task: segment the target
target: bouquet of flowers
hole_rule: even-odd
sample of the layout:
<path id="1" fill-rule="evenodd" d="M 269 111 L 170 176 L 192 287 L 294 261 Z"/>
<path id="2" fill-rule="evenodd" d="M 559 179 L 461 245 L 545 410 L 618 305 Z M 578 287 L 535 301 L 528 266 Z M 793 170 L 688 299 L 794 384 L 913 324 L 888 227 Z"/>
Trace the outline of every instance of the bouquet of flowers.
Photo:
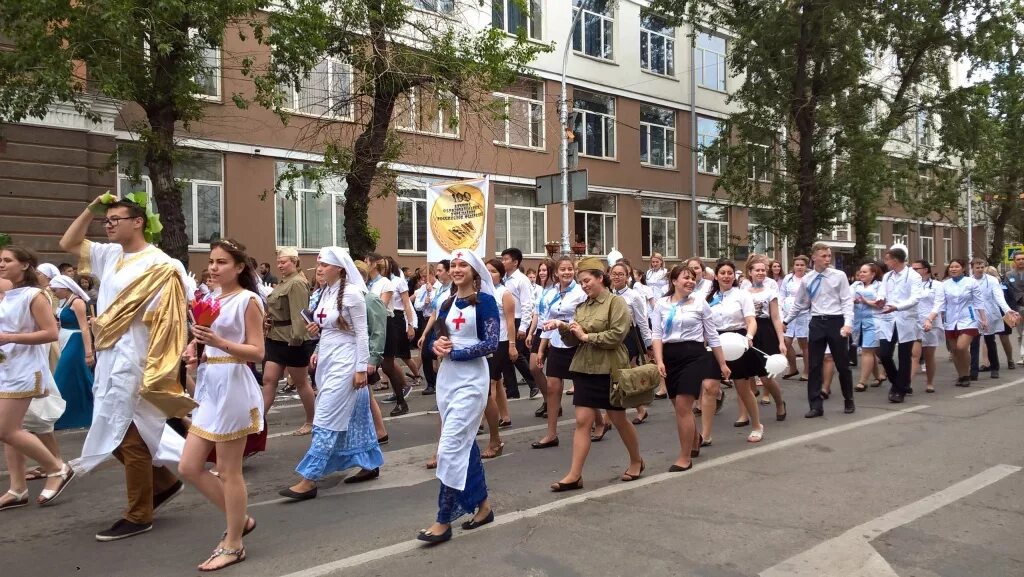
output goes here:
<path id="1" fill-rule="evenodd" d="M 219 299 L 209 296 L 207 298 L 197 299 L 193 304 L 190 311 L 191 320 L 194 324 L 208 328 L 212 325 L 219 316 L 221 307 Z M 202 358 L 202 356 L 205 345 L 197 344 L 196 351 L 197 357 Z"/>

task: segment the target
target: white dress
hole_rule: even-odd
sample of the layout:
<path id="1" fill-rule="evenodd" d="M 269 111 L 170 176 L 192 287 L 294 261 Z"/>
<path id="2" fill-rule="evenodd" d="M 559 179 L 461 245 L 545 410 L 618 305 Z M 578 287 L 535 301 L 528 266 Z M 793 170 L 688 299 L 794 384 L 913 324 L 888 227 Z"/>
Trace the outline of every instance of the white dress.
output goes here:
<path id="1" fill-rule="evenodd" d="M 216 442 L 225 442 L 245 437 L 263 430 L 263 411 L 264 403 L 260 386 L 245 361 L 236 358 L 217 348 L 206 346 L 205 351 L 207 361 L 198 367 L 194 399 L 199 405 L 193 412 L 192 423 L 189 432 L 208 440 Z M 245 313 L 250 302 L 255 302 L 263 312 L 262 298 L 252 292 L 244 290 L 220 300 L 221 311 L 210 330 L 232 343 L 245 343 Z"/>
<path id="2" fill-rule="evenodd" d="M 365 396 L 368 403 L 369 388 L 356 390 L 353 386 L 355 372 L 365 372 L 369 358 L 366 306 L 362 291 L 354 285 L 346 284 L 343 299 L 343 317 L 350 328 L 345 331 L 338 326 L 337 298 L 340 282 L 326 289 L 314 314 L 314 319 L 321 328 L 320 342 L 316 375 L 318 390 L 314 420 L 315 426 L 332 431 L 347 431 L 358 397 Z"/>
<path id="3" fill-rule="evenodd" d="M 941 323 L 934 323 L 931 331 L 924 331 L 924 323 L 931 312 L 934 305 L 936 292 L 941 290 L 942 284 L 932 279 L 926 281 L 923 281 L 921 295 L 917 308 L 918 322 L 918 326 L 922 337 L 921 342 L 923 347 L 938 347 L 944 339 Z"/>
<path id="4" fill-rule="evenodd" d="M 779 296 L 782 310 L 780 312 L 783 318 L 794 307 L 797 291 L 802 281 L 802 277 L 797 278 L 794 274 L 790 273 L 783 278 L 779 285 Z M 786 327 L 785 336 L 792 338 L 808 338 L 809 334 L 809 326 L 810 316 L 809 311 L 805 311 L 792 320 Z"/>
<path id="5" fill-rule="evenodd" d="M 49 365 L 50 343 L 35 345 L 8 343 L 0 347 L 3 361 L 0 365 L 0 398 L 14 399 L 40 397 L 48 392 L 57 390 Z M 23 334 L 40 330 L 31 312 L 31 301 L 43 291 L 37 287 L 22 287 L 6 291 L 0 301 L 0 333 Z"/>

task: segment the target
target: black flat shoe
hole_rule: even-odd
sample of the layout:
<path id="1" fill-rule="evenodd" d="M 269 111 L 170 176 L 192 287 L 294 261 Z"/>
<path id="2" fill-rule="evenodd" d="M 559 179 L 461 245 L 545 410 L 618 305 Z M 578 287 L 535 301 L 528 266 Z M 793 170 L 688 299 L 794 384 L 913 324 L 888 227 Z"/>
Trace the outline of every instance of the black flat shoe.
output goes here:
<path id="1" fill-rule="evenodd" d="M 666 399 L 668 397 L 667 393 L 655 393 L 654 398 L 660 400 Z"/>
<path id="2" fill-rule="evenodd" d="M 539 441 L 531 443 L 531 447 L 535 449 L 543 449 L 555 447 L 559 446 L 559 439 L 560 438 L 556 437 L 550 441 L 544 442 Z"/>
<path id="3" fill-rule="evenodd" d="M 668 471 L 671 472 L 684 472 L 690 470 L 693 466 L 692 462 L 685 467 L 681 467 L 675 464 L 671 465 Z"/>
<path id="4" fill-rule="evenodd" d="M 479 521 L 472 520 L 462 523 L 461 527 L 465 530 L 472 530 L 488 524 L 494 521 L 494 513 L 492 509 L 485 518 Z"/>
<path id="5" fill-rule="evenodd" d="M 378 438 L 378 444 L 381 445 L 385 445 L 389 443 L 389 434 L 385 434 L 384 436 Z"/>
<path id="6" fill-rule="evenodd" d="M 551 492 L 562 492 L 583 489 L 582 476 L 573 482 L 567 483 L 557 482 L 550 485 Z"/>
<path id="7" fill-rule="evenodd" d="M 844 400 L 844 413 L 851 414 L 855 412 L 855 405 L 853 400 Z"/>
<path id="8" fill-rule="evenodd" d="M 279 495 L 294 501 L 301 501 L 313 499 L 317 496 L 318 489 L 316 487 L 308 491 L 300 493 L 292 490 L 290 488 L 286 488 L 279 491 Z"/>
<path id="9" fill-rule="evenodd" d="M 504 420 L 506 421 L 499 420 L 498 427 L 499 429 L 508 428 L 512 426 L 512 424 L 511 420 Z"/>
<path id="10" fill-rule="evenodd" d="M 749 418 L 748 420 L 740 421 L 735 421 L 733 424 L 734 427 L 739 428 L 745 427 L 749 425 L 750 423 Z"/>
<path id="11" fill-rule="evenodd" d="M 635 475 L 625 472 L 622 474 L 621 479 L 622 482 L 630 482 L 635 481 L 641 478 L 643 473 L 645 469 L 645 464 L 642 459 L 641 464 L 640 471 Z"/>
<path id="12" fill-rule="evenodd" d="M 425 530 L 421 530 L 417 536 L 417 540 L 423 541 L 429 544 L 434 545 L 449 541 L 452 537 L 452 530 L 450 526 L 445 532 L 437 535 L 429 533 Z"/>
<path id="13" fill-rule="evenodd" d="M 592 434 L 590 438 L 592 442 L 599 442 L 603 440 L 608 431 L 612 430 L 612 425 L 609 423 L 605 423 L 603 426 L 600 434 Z"/>
<path id="14" fill-rule="evenodd" d="M 783 401 L 782 406 L 783 411 L 781 414 L 777 414 L 776 416 L 776 420 L 780 422 L 786 420 L 787 416 L 787 408 L 786 403 L 787 402 Z"/>
<path id="15" fill-rule="evenodd" d="M 905 399 L 904 394 L 890 394 L 888 398 L 890 403 L 903 403 Z"/>
<path id="16" fill-rule="evenodd" d="M 826 399 L 825 400 L 829 399 L 830 396 L 830 392 L 826 391 L 821 391 L 820 396 L 821 394 L 822 399 Z"/>
<path id="17" fill-rule="evenodd" d="M 822 409 L 811 409 L 803 416 L 806 418 L 813 418 L 822 417 L 824 413 Z"/>
<path id="18" fill-rule="evenodd" d="M 789 373 L 782 376 L 782 379 L 787 380 L 788 380 L 795 376 L 799 375 L 799 371 L 795 371 L 790 373 Z"/>
<path id="19" fill-rule="evenodd" d="M 955 386 L 960 387 L 969 387 L 970 385 L 970 378 L 968 377 L 960 377 L 955 384 Z"/>
<path id="20" fill-rule="evenodd" d="M 633 418 L 631 422 L 632 422 L 633 425 L 640 425 L 644 423 L 646 421 L 650 414 L 649 412 L 645 412 L 643 416 L 644 417 L 637 417 Z"/>
<path id="21" fill-rule="evenodd" d="M 547 410 L 546 403 L 542 403 L 542 404 L 535 412 L 535 417 L 542 418 L 546 418 Z"/>
<path id="22" fill-rule="evenodd" d="M 691 459 L 699 457 L 700 453 L 700 449 L 703 445 L 704 440 L 702 435 L 699 433 L 698 448 L 696 449 L 691 449 L 690 456 L 691 454 Z"/>
<path id="23" fill-rule="evenodd" d="M 370 481 L 379 478 L 380 474 L 379 468 L 375 468 L 371 470 L 362 469 L 355 474 L 344 479 L 343 483 L 348 484 L 353 484 Z"/>
<path id="24" fill-rule="evenodd" d="M 409 413 L 409 408 L 407 404 L 399 404 L 388 414 L 392 417 L 400 416 Z"/>

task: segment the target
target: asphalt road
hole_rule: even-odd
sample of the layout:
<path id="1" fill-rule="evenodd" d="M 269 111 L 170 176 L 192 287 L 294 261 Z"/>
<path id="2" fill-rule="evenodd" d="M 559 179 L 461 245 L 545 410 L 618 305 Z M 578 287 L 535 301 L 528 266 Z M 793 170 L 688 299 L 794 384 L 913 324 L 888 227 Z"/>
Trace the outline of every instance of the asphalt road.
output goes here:
<path id="1" fill-rule="evenodd" d="M 826 401 L 826 417 L 807 421 L 804 383 L 785 381 L 790 417 L 782 424 L 771 418 L 775 407 L 766 408 L 766 436 L 760 445 L 746 443 L 747 429 L 735 429 L 736 401 L 732 392 L 715 424 L 714 445 L 704 449 L 689 473 L 666 473 L 679 451 L 670 405 L 657 401 L 648 422 L 639 427 L 647 474 L 635 483 L 618 481 L 628 459 L 615 431 L 593 447 L 585 471 L 583 492 L 553 494 L 547 488 L 569 468 L 572 423 L 568 411 L 562 420 L 560 448 L 533 451 L 528 444 L 541 436 L 542 420 L 532 417 L 537 401 L 512 402 L 513 428 L 505 433 L 505 455 L 486 464 L 487 478 L 497 522 L 469 533 L 456 529 L 452 542 L 428 549 L 415 540 L 416 530 L 428 526 L 436 513 L 438 482 L 423 466 L 433 450 L 437 424 L 432 397 L 411 395 L 412 415 L 387 421 L 392 442 L 385 447 L 386 464 L 379 480 L 355 486 L 341 485 L 342 474 L 326 480 L 314 502 L 281 503 L 276 491 L 295 482 L 294 467 L 308 446 L 309 438 L 288 435 L 303 420 L 298 401 L 283 399 L 271 415 L 269 451 L 245 463 L 252 514 L 260 525 L 246 540 L 248 560 L 220 573 L 253 577 L 371 576 L 678 576 L 846 577 L 851 576 L 1024 576 L 1024 425 L 1024 370 L 1004 371 L 998 381 L 984 376 L 969 389 L 954 388 L 950 364 L 940 363 L 937 394 L 923 394 L 923 378 L 914 384 L 918 392 L 903 405 L 888 404 L 884 387 L 857 394 L 858 412 L 844 416 L 841 395 Z M 114 543 L 97 543 L 92 536 L 117 519 L 124 503 L 122 471 L 114 463 L 76 481 L 59 505 L 47 508 L 28 507 L 0 513 L 0 576 L 177 576 L 191 574 L 217 543 L 224 518 L 192 489 L 160 511 L 152 532 Z M 72 431 L 59 435 L 64 453 L 75 457 L 85 435 Z"/>

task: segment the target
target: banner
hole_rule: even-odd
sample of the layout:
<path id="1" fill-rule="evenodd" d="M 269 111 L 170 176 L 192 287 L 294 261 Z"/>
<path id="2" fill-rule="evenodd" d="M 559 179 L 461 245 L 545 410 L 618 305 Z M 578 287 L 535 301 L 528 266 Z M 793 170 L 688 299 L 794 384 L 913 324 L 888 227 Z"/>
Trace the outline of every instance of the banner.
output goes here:
<path id="1" fill-rule="evenodd" d="M 455 249 L 470 249 L 483 259 L 487 259 L 486 250 L 486 226 L 488 207 L 489 177 L 479 179 L 444 183 L 428 186 L 426 191 L 428 224 L 427 237 L 427 260 L 432 263 L 448 258 Z"/>

